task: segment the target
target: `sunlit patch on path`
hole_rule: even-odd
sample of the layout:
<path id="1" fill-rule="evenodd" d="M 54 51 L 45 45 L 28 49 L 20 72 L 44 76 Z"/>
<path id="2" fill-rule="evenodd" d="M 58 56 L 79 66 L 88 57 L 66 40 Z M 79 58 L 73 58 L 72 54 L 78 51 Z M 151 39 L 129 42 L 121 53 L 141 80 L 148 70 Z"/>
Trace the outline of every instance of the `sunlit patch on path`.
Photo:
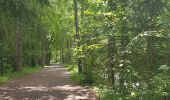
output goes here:
<path id="1" fill-rule="evenodd" d="M 39 72 L 34 74 L 27 75 L 26 77 L 9 82 L 8 84 L 0 87 L 0 100 L 97 100 L 95 97 L 95 95 L 90 95 L 95 93 L 93 93 L 93 92 L 80 86 L 74 85 L 69 79 L 69 74 L 66 70 L 62 65 L 50 65 L 52 66 L 47 66 Z"/>

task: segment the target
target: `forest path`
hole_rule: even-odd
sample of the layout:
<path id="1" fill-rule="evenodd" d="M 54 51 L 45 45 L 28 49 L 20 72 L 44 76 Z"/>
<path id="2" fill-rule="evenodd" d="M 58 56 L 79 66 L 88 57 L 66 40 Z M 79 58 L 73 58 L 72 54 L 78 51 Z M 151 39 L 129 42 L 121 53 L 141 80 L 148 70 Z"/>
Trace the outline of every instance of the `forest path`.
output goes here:
<path id="1" fill-rule="evenodd" d="M 2 86 L 0 86 L 0 100 L 96 100 L 93 92 L 80 86 L 75 85 L 70 81 L 69 76 L 69 72 L 65 69 L 63 65 L 58 65 L 54 64 L 49 66 L 48 66 L 40 71 L 36 73 L 26 75 L 25 77 L 11 81 L 7 84 Z"/>

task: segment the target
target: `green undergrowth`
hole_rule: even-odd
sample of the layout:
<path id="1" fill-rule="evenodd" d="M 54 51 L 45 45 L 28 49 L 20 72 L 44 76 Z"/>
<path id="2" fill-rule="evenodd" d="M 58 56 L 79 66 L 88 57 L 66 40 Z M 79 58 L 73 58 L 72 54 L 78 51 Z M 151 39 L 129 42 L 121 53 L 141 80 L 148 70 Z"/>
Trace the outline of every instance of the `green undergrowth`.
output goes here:
<path id="1" fill-rule="evenodd" d="M 120 97 L 122 96 L 120 94 L 116 94 L 113 90 L 108 88 L 109 87 L 101 86 L 95 86 L 94 85 L 93 90 L 97 92 L 101 100 L 122 100 Z"/>
<path id="2" fill-rule="evenodd" d="M 117 90 L 116 90 L 118 87 L 115 89 L 114 89 L 110 87 L 109 87 L 103 83 L 103 85 L 100 84 L 96 85 L 85 84 L 85 80 L 86 82 L 87 80 L 84 75 L 80 74 L 78 74 L 77 66 L 72 64 L 67 64 L 69 65 L 66 65 L 67 70 L 69 71 L 71 75 L 70 74 L 70 78 L 75 84 L 84 85 L 82 86 L 87 86 L 96 92 L 97 94 L 100 98 L 100 100 L 141 100 L 139 99 L 144 100 L 170 100 L 168 99 L 161 99 L 162 97 L 166 98 L 166 96 L 159 94 L 153 93 L 153 95 L 150 93 L 155 92 L 157 91 L 161 93 L 161 92 L 160 88 L 151 90 L 147 89 L 148 90 L 138 91 L 131 91 L 131 93 L 125 95 L 121 92 L 120 92 Z M 166 82 L 164 83 L 167 83 L 167 84 L 159 86 L 157 87 L 165 86 L 169 86 L 168 83 Z M 163 79 L 161 79 L 161 84 L 163 84 Z M 155 84 L 159 83 L 157 82 L 157 80 Z M 163 93 L 165 93 L 164 91 Z M 153 85 L 154 87 L 154 84 Z M 143 98 L 145 99 L 142 99 Z"/>
<path id="3" fill-rule="evenodd" d="M 21 71 L 17 72 L 13 72 L 12 69 L 7 70 L 5 74 L 3 75 L 5 76 L 0 76 L 0 85 L 7 83 L 8 81 L 14 79 L 21 78 L 26 75 L 30 73 L 34 73 L 39 71 L 41 68 L 42 67 L 26 67 Z"/>
<path id="4" fill-rule="evenodd" d="M 83 78 L 84 80 L 83 75 L 79 74 L 78 75 L 78 70 L 76 65 L 72 64 L 67 64 L 66 67 L 67 69 L 70 73 L 70 79 L 76 84 L 81 84 L 82 86 L 83 82 Z"/>
<path id="5" fill-rule="evenodd" d="M 66 67 L 68 71 L 69 71 L 71 75 L 70 74 L 70 79 L 76 84 L 82 85 L 85 86 L 89 86 L 93 85 L 91 84 L 91 80 L 90 80 L 92 75 L 89 73 L 88 74 L 88 75 L 82 73 L 80 74 L 79 75 L 77 65 L 73 64 L 67 64 Z"/>
<path id="6" fill-rule="evenodd" d="M 138 100 L 133 98 L 133 97 L 122 95 L 124 94 L 119 93 L 105 85 L 106 86 L 103 85 L 99 85 L 101 86 L 94 86 L 93 89 L 98 95 L 100 99 L 101 100 Z"/>
<path id="7" fill-rule="evenodd" d="M 89 86 L 91 85 L 87 84 L 86 85 L 87 86 L 97 93 L 97 94 L 100 98 L 100 100 L 123 100 L 122 97 L 122 95 L 118 94 L 111 89 L 107 88 L 109 87 L 101 86 Z M 86 80 L 84 75 L 80 74 L 78 74 L 78 70 L 76 65 L 71 64 L 67 64 L 66 67 L 67 69 L 70 73 L 70 78 L 75 84 L 84 85 L 86 84 L 84 82 Z"/>
<path id="8" fill-rule="evenodd" d="M 85 76 L 81 74 L 78 74 L 78 70 L 76 65 L 72 64 L 67 64 L 66 67 L 67 69 L 70 73 L 70 78 L 75 84 L 84 85 L 85 85 L 84 80 L 85 80 Z M 102 100 L 112 100 L 110 98 L 114 97 L 113 96 L 113 94 L 109 94 L 112 92 L 110 90 L 103 87 L 93 86 L 89 86 L 88 84 L 88 87 L 95 91 L 97 94 L 101 99 Z M 87 87 L 87 84 L 86 85 Z"/>

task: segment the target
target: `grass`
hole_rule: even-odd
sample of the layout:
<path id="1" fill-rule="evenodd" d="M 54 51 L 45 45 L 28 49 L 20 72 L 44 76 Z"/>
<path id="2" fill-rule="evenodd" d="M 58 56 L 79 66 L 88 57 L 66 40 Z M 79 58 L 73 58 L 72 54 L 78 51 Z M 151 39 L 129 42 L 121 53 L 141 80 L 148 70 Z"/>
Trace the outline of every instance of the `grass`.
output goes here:
<path id="1" fill-rule="evenodd" d="M 70 79 L 76 84 L 83 85 L 84 83 L 85 78 L 84 75 L 80 74 L 78 74 L 78 70 L 77 65 L 73 64 L 67 64 L 66 67 L 68 71 L 69 71 L 71 75 L 70 74 Z"/>
<path id="2" fill-rule="evenodd" d="M 22 71 L 18 72 L 12 72 L 11 68 L 9 71 L 8 69 L 4 76 L 0 76 L 0 85 L 7 83 L 8 81 L 14 79 L 21 78 L 30 73 L 33 73 L 38 71 L 42 68 L 40 67 L 25 67 Z"/>
<path id="3" fill-rule="evenodd" d="M 77 80 L 78 76 L 78 70 L 76 66 L 77 65 L 67 64 L 66 67 L 67 69 L 70 73 L 70 77 L 73 82 L 77 84 L 79 84 L 79 81 Z"/>

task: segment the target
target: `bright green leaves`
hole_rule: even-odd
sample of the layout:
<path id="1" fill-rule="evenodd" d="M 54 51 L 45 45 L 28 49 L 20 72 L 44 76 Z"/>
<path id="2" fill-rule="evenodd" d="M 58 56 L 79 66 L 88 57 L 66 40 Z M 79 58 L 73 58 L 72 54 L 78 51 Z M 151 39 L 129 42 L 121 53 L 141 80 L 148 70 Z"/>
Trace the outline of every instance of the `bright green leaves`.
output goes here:
<path id="1" fill-rule="evenodd" d="M 87 10 L 83 12 L 85 13 L 83 14 L 88 15 L 94 15 L 94 12 Z"/>

